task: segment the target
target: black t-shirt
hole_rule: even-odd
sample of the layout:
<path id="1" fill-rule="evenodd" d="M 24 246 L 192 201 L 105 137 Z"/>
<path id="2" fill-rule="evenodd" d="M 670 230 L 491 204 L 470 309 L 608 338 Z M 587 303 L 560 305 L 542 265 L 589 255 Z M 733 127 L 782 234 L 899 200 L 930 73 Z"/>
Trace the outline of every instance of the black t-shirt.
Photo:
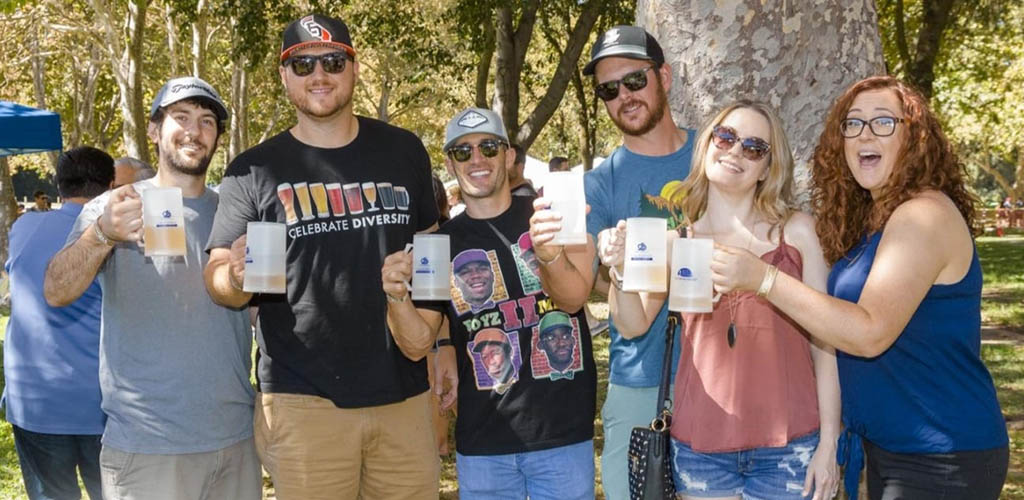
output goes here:
<path id="1" fill-rule="evenodd" d="M 386 255 L 403 249 L 416 232 L 433 226 L 438 216 L 433 196 L 429 158 L 420 140 L 411 132 L 359 116 L 359 131 L 352 143 L 340 148 L 326 149 L 305 145 L 286 131 L 239 155 L 227 168 L 220 190 L 220 204 L 207 248 L 225 248 L 245 232 L 248 220 L 287 223 L 287 295 L 254 295 L 253 305 L 259 306 L 257 329 L 259 356 L 257 375 L 261 391 L 318 395 L 330 399 L 337 407 L 350 408 L 390 404 L 424 392 L 428 386 L 424 361 L 412 362 L 399 351 L 386 324 L 386 300 L 381 285 L 381 265 Z"/>
<path id="2" fill-rule="evenodd" d="M 581 442 L 592 438 L 596 403 L 596 372 L 588 326 L 582 310 L 570 315 L 558 310 L 542 289 L 529 236 L 529 219 L 533 213 L 532 198 L 513 196 L 510 209 L 493 219 L 472 219 L 464 212 L 441 227 L 439 234 L 450 234 L 452 262 L 452 301 L 445 303 L 418 304 L 446 312 L 456 352 L 459 376 L 456 440 L 458 451 L 465 455 L 495 455 L 547 449 Z"/>

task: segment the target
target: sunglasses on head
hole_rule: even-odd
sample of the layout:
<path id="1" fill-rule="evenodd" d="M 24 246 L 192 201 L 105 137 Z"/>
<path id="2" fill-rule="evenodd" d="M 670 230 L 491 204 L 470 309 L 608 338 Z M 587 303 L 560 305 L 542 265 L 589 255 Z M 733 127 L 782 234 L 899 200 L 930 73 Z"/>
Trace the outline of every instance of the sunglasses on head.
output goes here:
<path id="1" fill-rule="evenodd" d="M 341 73 L 344 69 L 348 56 L 342 52 L 333 52 L 319 55 L 298 55 L 287 58 L 283 63 L 285 65 L 290 65 L 294 74 L 301 77 L 312 74 L 318 61 L 325 72 L 331 74 Z"/>
<path id="2" fill-rule="evenodd" d="M 712 141 L 717 148 L 724 151 L 728 151 L 738 142 L 740 143 L 743 157 L 752 161 L 758 161 L 765 157 L 770 151 L 770 145 L 762 139 L 755 137 L 740 138 L 735 129 L 727 126 L 720 125 L 715 127 L 712 132 Z"/>
<path id="3" fill-rule="evenodd" d="M 654 69 L 653 65 L 645 68 L 625 74 L 621 79 L 608 81 L 599 84 L 595 86 L 595 94 L 604 101 L 610 101 L 616 98 L 619 93 L 620 84 L 624 86 L 633 93 L 646 87 L 648 83 L 646 71 Z"/>
<path id="4" fill-rule="evenodd" d="M 454 160 L 460 162 L 466 162 L 471 158 L 474 147 L 478 149 L 483 156 L 487 158 L 492 158 L 497 155 L 502 145 L 508 146 L 503 141 L 492 139 L 485 139 L 475 146 L 467 143 L 460 144 L 450 147 L 447 151 L 448 156 Z"/>

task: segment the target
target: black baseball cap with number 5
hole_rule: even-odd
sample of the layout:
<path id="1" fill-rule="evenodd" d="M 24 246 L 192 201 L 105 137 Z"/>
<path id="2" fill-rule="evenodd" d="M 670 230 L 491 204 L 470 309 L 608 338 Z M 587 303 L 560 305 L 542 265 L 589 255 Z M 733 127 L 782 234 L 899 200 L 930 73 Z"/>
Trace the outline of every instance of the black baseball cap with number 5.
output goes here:
<path id="1" fill-rule="evenodd" d="M 312 47 L 334 47 L 342 50 L 347 53 L 350 57 L 354 58 L 356 53 L 352 43 L 347 25 L 341 20 L 317 14 L 310 14 L 292 22 L 284 31 L 280 59 L 283 62 L 296 50 Z"/>
<path id="2" fill-rule="evenodd" d="M 595 68 L 599 60 L 608 57 L 620 57 L 652 61 L 658 66 L 662 65 L 665 61 L 663 50 L 655 38 L 643 28 L 635 26 L 623 26 L 614 26 L 600 35 L 593 45 L 591 52 L 591 61 L 583 68 L 583 74 L 589 76 L 594 74 Z"/>

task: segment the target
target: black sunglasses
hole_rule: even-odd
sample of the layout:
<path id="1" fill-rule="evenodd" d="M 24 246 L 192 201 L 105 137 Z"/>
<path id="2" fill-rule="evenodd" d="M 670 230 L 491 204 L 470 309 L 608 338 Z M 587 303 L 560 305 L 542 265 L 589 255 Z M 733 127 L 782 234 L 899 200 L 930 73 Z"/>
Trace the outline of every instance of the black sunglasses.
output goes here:
<path id="1" fill-rule="evenodd" d="M 503 145 L 507 147 L 507 144 L 502 141 L 491 139 L 485 139 L 475 146 L 470 144 L 465 143 L 450 147 L 447 151 L 448 156 L 454 160 L 460 162 L 466 162 L 471 158 L 474 147 L 476 147 L 485 158 L 492 158 L 496 156 Z"/>
<path id="2" fill-rule="evenodd" d="M 298 76 L 303 77 L 312 74 L 318 61 L 325 72 L 331 74 L 341 73 L 344 69 L 348 56 L 342 52 L 332 52 L 319 55 L 298 55 L 287 58 L 283 63 L 285 65 L 290 65 L 293 72 Z"/>
<path id="3" fill-rule="evenodd" d="M 874 135 L 878 137 L 884 137 L 891 136 L 895 131 L 897 123 L 903 123 L 904 119 L 888 116 L 879 116 L 867 121 L 856 118 L 848 118 L 842 121 L 840 126 L 843 137 L 848 138 L 854 138 L 859 136 L 863 130 L 866 123 Z"/>
<path id="4" fill-rule="evenodd" d="M 655 68 L 652 65 L 643 69 L 631 72 L 624 75 L 621 79 L 608 81 L 599 84 L 595 86 L 595 94 L 604 101 L 610 101 L 614 99 L 618 96 L 620 83 L 633 93 L 646 87 L 648 83 L 646 72 Z"/>
<path id="5" fill-rule="evenodd" d="M 738 142 L 741 144 L 742 156 L 747 159 L 753 161 L 758 161 L 765 157 L 770 151 L 770 145 L 762 139 L 755 137 L 740 138 L 736 130 L 727 126 L 720 125 L 715 127 L 712 132 L 712 141 L 717 148 L 724 151 L 728 151 Z"/>

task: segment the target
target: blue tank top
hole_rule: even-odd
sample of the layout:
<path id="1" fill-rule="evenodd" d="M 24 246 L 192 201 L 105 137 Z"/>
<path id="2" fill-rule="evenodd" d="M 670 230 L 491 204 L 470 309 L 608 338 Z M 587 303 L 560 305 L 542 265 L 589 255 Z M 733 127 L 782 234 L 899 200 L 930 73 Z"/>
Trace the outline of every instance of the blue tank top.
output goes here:
<path id="1" fill-rule="evenodd" d="M 866 358 L 837 352 L 842 398 L 844 423 L 854 432 L 889 451 L 900 453 L 943 453 L 997 448 L 1008 444 L 1008 437 L 992 379 L 980 356 L 980 306 L 982 283 L 981 266 L 975 249 L 969 271 L 963 279 L 954 284 L 932 286 L 895 343 L 878 357 Z M 869 236 L 833 266 L 828 281 L 828 292 L 833 296 L 853 302 L 858 301 L 873 262 L 881 236 L 880 232 Z"/>

